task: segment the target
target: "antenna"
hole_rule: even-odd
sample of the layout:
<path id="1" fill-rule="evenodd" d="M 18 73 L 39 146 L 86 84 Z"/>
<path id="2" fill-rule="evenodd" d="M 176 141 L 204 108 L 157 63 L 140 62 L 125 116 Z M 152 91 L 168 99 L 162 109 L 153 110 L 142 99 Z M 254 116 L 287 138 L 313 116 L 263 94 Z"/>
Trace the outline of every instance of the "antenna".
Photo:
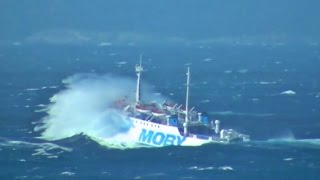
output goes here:
<path id="1" fill-rule="evenodd" d="M 186 87 L 187 85 L 186 90 L 186 115 L 185 120 L 188 124 L 189 119 L 188 114 L 189 116 L 189 106 L 188 108 L 189 104 L 189 94 L 190 78 L 190 67 L 188 67 L 187 72 L 187 83 Z"/>
<path id="2" fill-rule="evenodd" d="M 140 67 L 142 67 L 142 54 L 140 54 Z"/>
<path id="3" fill-rule="evenodd" d="M 136 104 L 140 104 L 139 103 L 141 99 L 141 96 L 140 91 L 141 87 L 140 82 L 141 78 L 141 74 L 143 70 L 142 63 L 142 54 L 140 54 L 140 64 L 135 66 L 135 70 L 137 74 L 137 80 L 136 95 Z"/>
<path id="4" fill-rule="evenodd" d="M 189 94 L 190 78 L 190 67 L 188 67 L 187 72 L 186 76 L 187 75 L 186 96 L 186 107 L 185 112 L 186 110 L 185 117 L 185 123 L 183 124 L 184 128 L 184 133 L 186 136 L 188 131 L 189 115 Z"/>

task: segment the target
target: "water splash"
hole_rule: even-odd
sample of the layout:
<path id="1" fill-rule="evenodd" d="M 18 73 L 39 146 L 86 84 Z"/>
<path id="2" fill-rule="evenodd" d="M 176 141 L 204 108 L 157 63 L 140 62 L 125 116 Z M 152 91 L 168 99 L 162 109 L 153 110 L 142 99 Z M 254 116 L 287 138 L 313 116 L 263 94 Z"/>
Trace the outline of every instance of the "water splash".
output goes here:
<path id="1" fill-rule="evenodd" d="M 135 147 L 134 142 L 129 142 L 127 136 L 132 124 L 128 117 L 124 116 L 117 110 L 112 108 L 113 103 L 120 98 L 126 97 L 128 101 L 133 102 L 135 86 L 135 81 L 130 79 L 110 76 L 99 76 L 92 74 L 80 74 L 68 78 L 63 81 L 66 85 L 66 89 L 53 96 L 51 99 L 51 103 L 44 109 L 48 115 L 44 117 L 41 124 L 35 127 L 35 131 L 41 131 L 41 138 L 47 140 L 58 140 L 70 137 L 79 134 L 83 134 L 88 136 L 92 139 L 103 145 L 110 147 L 120 148 Z M 145 99 L 150 99 L 152 93 L 150 88 L 146 88 L 144 94 Z M 162 98 L 157 96 L 156 98 Z"/>

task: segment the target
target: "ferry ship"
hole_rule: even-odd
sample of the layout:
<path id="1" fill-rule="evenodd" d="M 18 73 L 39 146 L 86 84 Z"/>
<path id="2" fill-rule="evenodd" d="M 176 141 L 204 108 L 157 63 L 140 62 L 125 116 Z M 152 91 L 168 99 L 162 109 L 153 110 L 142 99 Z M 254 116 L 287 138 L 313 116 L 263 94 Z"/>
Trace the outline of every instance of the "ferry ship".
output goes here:
<path id="1" fill-rule="evenodd" d="M 132 124 L 127 137 L 133 142 L 144 145 L 157 147 L 170 146 L 197 146 L 208 143 L 227 143 L 235 141 L 245 142 L 250 140 L 249 135 L 243 134 L 231 129 L 220 129 L 220 120 L 209 120 L 209 117 L 207 113 L 197 111 L 193 108 L 189 109 L 190 74 L 190 67 L 187 68 L 186 99 L 185 106 L 183 109 L 181 104 L 171 104 L 167 102 L 161 103 L 146 103 L 141 100 L 141 77 L 143 69 L 140 56 L 140 64 L 136 65 L 135 69 L 137 76 L 137 80 L 135 96 L 135 103 L 129 103 L 123 98 L 115 102 L 114 106 L 123 112 L 126 117 L 130 120 Z"/>

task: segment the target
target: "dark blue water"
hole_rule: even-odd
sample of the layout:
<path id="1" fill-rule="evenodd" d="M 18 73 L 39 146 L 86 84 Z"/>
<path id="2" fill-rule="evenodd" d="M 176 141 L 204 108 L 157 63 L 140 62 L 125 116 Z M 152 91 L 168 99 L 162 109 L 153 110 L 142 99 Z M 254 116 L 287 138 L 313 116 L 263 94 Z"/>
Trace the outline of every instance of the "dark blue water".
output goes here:
<path id="1" fill-rule="evenodd" d="M 1 46 L 0 51 L 0 170 L 0 179 L 90 179 L 214 179 L 320 179 L 320 78 L 319 74 L 320 60 L 320 52 L 318 46 L 239 46 L 195 47 L 150 47 L 40 46 L 23 45 L 19 46 Z M 184 89 L 186 65 L 190 65 L 192 74 L 191 104 L 199 109 L 207 112 L 216 119 L 220 119 L 224 127 L 231 128 L 250 135 L 253 142 L 238 144 L 209 144 L 198 147 L 132 148 L 119 149 L 104 145 L 86 135 L 82 134 L 53 141 L 39 139 L 41 132 L 33 129 L 47 116 L 46 112 L 35 112 L 50 103 L 49 99 L 56 94 L 68 88 L 61 81 L 75 74 L 91 73 L 97 76 L 110 75 L 135 78 L 134 67 L 141 52 L 144 56 L 144 66 L 146 70 L 143 76 L 143 81 L 153 87 L 155 93 L 159 93 L 177 102 L 183 103 L 185 94 Z"/>

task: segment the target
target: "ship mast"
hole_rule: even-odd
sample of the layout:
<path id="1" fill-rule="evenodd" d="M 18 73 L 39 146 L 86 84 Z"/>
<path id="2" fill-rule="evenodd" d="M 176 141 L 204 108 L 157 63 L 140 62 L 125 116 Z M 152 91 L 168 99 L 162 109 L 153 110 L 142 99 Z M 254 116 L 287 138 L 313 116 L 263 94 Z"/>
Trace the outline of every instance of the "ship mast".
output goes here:
<path id="1" fill-rule="evenodd" d="M 189 95 L 190 79 L 190 67 L 188 67 L 187 72 L 187 78 L 186 93 L 186 102 L 185 117 L 185 121 L 183 125 L 184 127 L 184 133 L 186 136 L 188 132 L 189 116 Z"/>
<path id="2" fill-rule="evenodd" d="M 136 104 L 138 105 L 140 102 L 141 99 L 140 88 L 141 90 L 140 86 L 141 74 L 143 70 L 142 63 L 142 56 L 140 53 L 140 64 L 135 66 L 135 68 L 137 75 L 137 80 L 136 95 Z"/>

